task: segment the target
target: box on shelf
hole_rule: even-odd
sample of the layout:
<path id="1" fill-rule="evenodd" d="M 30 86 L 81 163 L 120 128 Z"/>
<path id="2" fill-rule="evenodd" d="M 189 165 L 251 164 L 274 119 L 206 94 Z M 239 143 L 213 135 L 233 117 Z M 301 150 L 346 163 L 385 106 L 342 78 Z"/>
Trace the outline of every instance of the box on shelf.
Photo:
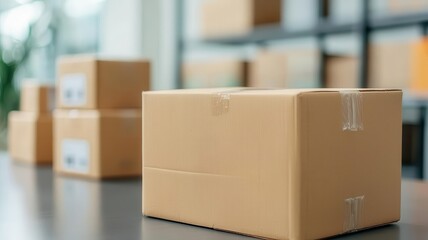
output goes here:
<path id="1" fill-rule="evenodd" d="M 12 159 L 22 162 L 33 164 L 51 164 L 53 159 L 52 152 L 52 115 L 48 113 L 43 114 L 31 112 L 14 111 L 9 113 L 8 138 L 8 150 Z"/>
<path id="2" fill-rule="evenodd" d="M 202 25 L 201 28 L 203 37 L 209 38 L 215 37 L 232 36 L 248 34 L 250 32 L 257 26 L 269 24 L 281 24 L 281 0 L 236 0 L 232 1 L 224 0 L 208 0 L 203 3 L 201 15 L 201 21 Z"/>
<path id="3" fill-rule="evenodd" d="M 411 84 L 410 88 L 415 91 L 428 91 L 428 68 L 427 70 L 428 62 L 428 38 L 424 38 L 412 44 L 412 73 Z"/>
<path id="4" fill-rule="evenodd" d="M 209 60 L 193 61 L 183 62 L 182 73 L 183 88 L 202 88 L 225 87 L 245 86 L 247 81 L 249 63 L 245 61 L 236 59 L 207 59 Z"/>
<path id="5" fill-rule="evenodd" d="M 339 91 L 331 89 L 309 90 L 257 90 L 234 88 L 223 89 L 175 90 L 143 93 L 143 214 L 150 216 L 270 239 L 318 239 L 377 226 L 397 221 L 400 217 L 401 156 L 401 110 L 402 94 L 400 90 L 355 90 Z"/>
<path id="6" fill-rule="evenodd" d="M 141 107 L 141 92 L 144 90 L 149 90 L 150 82 L 150 65 L 148 61 L 141 60 L 129 61 L 105 60 L 90 56 L 69 56 L 60 58 L 58 65 L 58 80 L 57 103 L 58 108 L 100 109 L 125 108 L 137 108 Z"/>
<path id="7" fill-rule="evenodd" d="M 252 87 L 267 88 L 283 88 L 287 87 L 286 79 L 287 77 L 287 58 L 285 52 L 275 51 L 262 51 L 257 53 L 257 54 L 251 65 L 249 77 L 248 86 Z"/>
<path id="8" fill-rule="evenodd" d="M 21 89 L 20 104 L 20 110 L 23 111 L 33 112 L 40 113 L 48 113 L 52 111 L 54 107 L 55 103 L 55 89 L 53 86 L 41 84 L 33 82 L 28 81 L 23 84 Z"/>
<path id="9" fill-rule="evenodd" d="M 390 42 L 386 43 L 374 43 L 369 48 L 369 67 L 368 71 L 369 83 L 369 87 L 376 88 L 395 88 L 408 89 L 410 85 L 412 59 L 411 43 L 405 42 Z"/>
<path id="10" fill-rule="evenodd" d="M 388 9 L 393 13 L 398 13 L 415 12 L 426 11 L 428 8 L 428 0 L 388 0 Z"/>
<path id="11" fill-rule="evenodd" d="M 358 58 L 351 56 L 333 56 L 329 55 L 331 56 L 326 56 L 325 63 L 325 75 L 326 87 L 331 88 L 358 88 Z"/>
<path id="12" fill-rule="evenodd" d="M 130 109 L 128 110 L 60 110 L 58 109 L 54 111 L 54 167 L 56 172 L 78 176 L 82 176 L 92 178 L 111 178 L 133 176 L 141 176 L 141 110 Z"/>
<path id="13" fill-rule="evenodd" d="M 268 50 L 259 52 L 251 66 L 249 81 L 249 87 L 255 87 L 300 88 L 310 88 L 319 87 L 318 69 L 319 53 L 317 50 L 307 49 L 289 49 L 285 50 Z"/>

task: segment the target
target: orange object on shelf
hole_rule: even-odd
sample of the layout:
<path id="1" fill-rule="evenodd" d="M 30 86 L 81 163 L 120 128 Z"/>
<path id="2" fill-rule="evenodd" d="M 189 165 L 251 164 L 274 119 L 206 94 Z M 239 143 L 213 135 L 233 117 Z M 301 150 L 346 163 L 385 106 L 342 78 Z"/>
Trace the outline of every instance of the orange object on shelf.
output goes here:
<path id="1" fill-rule="evenodd" d="M 424 91 L 428 90 L 428 38 L 424 38 L 419 41 L 413 44 L 412 49 L 412 69 L 411 89 L 417 91 Z"/>

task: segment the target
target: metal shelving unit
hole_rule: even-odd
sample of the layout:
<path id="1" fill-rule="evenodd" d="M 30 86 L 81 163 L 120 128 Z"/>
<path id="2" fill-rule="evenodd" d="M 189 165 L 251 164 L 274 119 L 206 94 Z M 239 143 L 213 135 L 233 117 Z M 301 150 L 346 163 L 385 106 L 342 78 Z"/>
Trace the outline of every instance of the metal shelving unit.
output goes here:
<path id="1" fill-rule="evenodd" d="M 298 31 L 289 31 L 278 25 L 270 25 L 261 27 L 257 27 L 254 31 L 246 35 L 207 39 L 200 40 L 201 42 L 209 44 L 224 45 L 262 44 L 274 40 L 281 40 L 306 37 L 316 37 L 321 52 L 320 71 L 320 79 L 322 84 L 324 84 L 324 64 L 323 43 L 325 36 L 333 34 L 348 33 L 358 33 L 360 45 L 359 58 L 359 65 L 358 78 L 360 87 L 368 87 L 368 68 L 369 64 L 368 51 L 370 33 L 377 30 L 397 28 L 406 26 L 419 25 L 425 34 L 428 23 L 428 13 L 413 13 L 404 15 L 380 16 L 382 17 L 370 16 L 369 0 L 361 0 L 362 4 L 362 14 L 358 23 L 340 24 L 330 21 L 326 14 L 325 5 L 325 0 L 318 0 L 318 23 L 313 29 Z M 181 64 L 185 44 L 184 39 L 180 37 L 177 51 L 179 58 L 177 62 L 179 68 Z M 181 79 L 178 74 L 177 81 L 177 86 L 181 86 Z M 182 17 L 183 10 L 179 9 L 178 17 Z"/>

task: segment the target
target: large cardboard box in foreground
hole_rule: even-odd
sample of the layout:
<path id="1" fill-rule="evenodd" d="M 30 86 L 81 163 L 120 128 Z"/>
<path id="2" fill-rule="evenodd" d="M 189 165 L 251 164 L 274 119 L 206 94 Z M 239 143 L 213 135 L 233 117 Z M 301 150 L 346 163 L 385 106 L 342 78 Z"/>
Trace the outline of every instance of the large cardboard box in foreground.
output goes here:
<path id="1" fill-rule="evenodd" d="M 52 164 L 52 115 L 48 113 L 42 114 L 31 112 L 14 111 L 9 113 L 8 139 L 9 153 L 12 159 L 23 162 L 33 164 Z"/>
<path id="2" fill-rule="evenodd" d="M 135 176 L 141 175 L 141 110 L 136 110 L 132 109 L 126 110 L 57 110 L 54 111 L 54 165 L 55 171 L 62 173 L 93 178 L 105 178 Z"/>
<path id="3" fill-rule="evenodd" d="M 137 108 L 141 107 L 141 92 L 144 90 L 149 90 L 150 84 L 150 65 L 148 61 L 140 60 L 130 61 L 108 60 L 101 59 L 91 56 L 69 56 L 60 58 L 58 65 L 58 77 L 57 108 L 99 109 L 128 108 Z"/>
<path id="4" fill-rule="evenodd" d="M 239 89 L 206 89 L 145 92 L 143 98 L 143 211 L 145 215 L 272 239 L 317 239 L 394 222 L 400 219 L 401 156 L 401 108 L 402 94 L 400 90 L 365 89 L 340 91 L 324 89 L 294 90 L 255 90 Z"/>
<path id="5" fill-rule="evenodd" d="M 55 101 L 55 89 L 53 86 L 40 84 L 33 82 L 25 82 L 22 87 L 21 91 L 20 104 L 20 110 L 25 111 L 39 113 L 50 113 L 54 109 Z"/>
<path id="6" fill-rule="evenodd" d="M 202 26 L 201 30 L 204 37 L 217 37 L 243 35 L 252 31 L 254 27 L 267 24 L 276 24 L 280 25 L 281 21 L 281 0 L 236 0 L 232 1 L 226 0 L 210 0 L 203 3 L 202 10 Z"/>

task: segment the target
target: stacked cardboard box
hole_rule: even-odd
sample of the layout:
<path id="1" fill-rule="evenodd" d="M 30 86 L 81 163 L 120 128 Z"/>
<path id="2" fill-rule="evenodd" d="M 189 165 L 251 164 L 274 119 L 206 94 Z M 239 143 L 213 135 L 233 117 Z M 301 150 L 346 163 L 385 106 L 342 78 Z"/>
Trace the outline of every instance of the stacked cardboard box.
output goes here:
<path id="1" fill-rule="evenodd" d="M 243 35 L 252 31 L 254 27 L 267 24 L 276 24 L 280 25 L 281 19 L 281 0 L 236 0 L 232 1 L 226 0 L 210 0 L 205 2 L 202 8 L 202 33 L 204 37 L 217 37 L 239 35 Z"/>
<path id="2" fill-rule="evenodd" d="M 247 86 L 246 85 L 250 63 L 237 59 L 208 59 L 210 60 L 193 61 L 189 61 L 183 64 L 182 71 L 182 80 L 184 88 L 202 88 L 225 87 Z"/>
<path id="3" fill-rule="evenodd" d="M 307 90 L 259 90 L 228 88 L 222 89 L 176 90 L 143 93 L 143 170 L 143 211 L 145 215 L 271 239 L 318 239 L 377 226 L 400 220 L 401 158 L 401 109 L 402 95 L 401 90 L 375 89 L 338 91 L 333 89 Z"/>
<path id="4" fill-rule="evenodd" d="M 54 167 L 57 172 L 93 178 L 106 178 L 132 176 L 141 175 L 141 91 L 149 90 L 150 80 L 150 64 L 146 61 L 122 61 L 104 60 L 93 57 L 72 56 L 60 59 L 58 65 L 58 76 L 57 105 L 59 109 L 54 110 Z"/>
<path id="5" fill-rule="evenodd" d="M 54 103 L 54 87 L 38 84 L 31 82 L 25 82 L 21 90 L 20 111 L 14 111 L 9 114 L 9 155 L 15 160 L 32 164 L 52 164 L 52 111 Z"/>
<path id="6" fill-rule="evenodd" d="M 302 88 L 310 88 L 319 87 L 318 68 L 319 51 L 310 49 L 290 49 L 286 50 L 268 50 L 260 51 L 251 65 L 251 68 L 248 87 L 257 87 Z"/>

